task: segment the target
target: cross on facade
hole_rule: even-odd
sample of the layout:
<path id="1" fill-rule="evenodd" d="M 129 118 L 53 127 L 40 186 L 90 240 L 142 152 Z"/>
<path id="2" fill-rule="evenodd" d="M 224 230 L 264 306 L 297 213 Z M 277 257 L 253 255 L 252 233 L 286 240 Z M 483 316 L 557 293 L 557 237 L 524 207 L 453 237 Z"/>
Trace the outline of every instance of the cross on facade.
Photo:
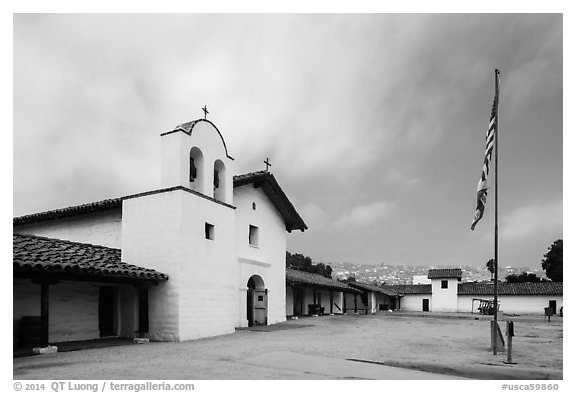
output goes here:
<path id="1" fill-rule="evenodd" d="M 206 106 L 206 104 L 202 109 L 204 112 L 204 118 L 206 121 L 206 115 L 210 113 L 208 111 Z"/>
<path id="2" fill-rule="evenodd" d="M 269 159 L 268 156 L 264 162 L 266 165 L 266 172 L 268 172 L 268 168 L 272 166 L 269 162 Z"/>

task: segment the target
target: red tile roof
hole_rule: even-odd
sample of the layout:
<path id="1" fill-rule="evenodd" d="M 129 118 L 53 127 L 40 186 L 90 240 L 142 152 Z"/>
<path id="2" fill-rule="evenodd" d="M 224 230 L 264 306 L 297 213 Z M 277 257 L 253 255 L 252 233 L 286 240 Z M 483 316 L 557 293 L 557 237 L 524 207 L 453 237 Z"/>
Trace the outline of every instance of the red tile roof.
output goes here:
<path id="1" fill-rule="evenodd" d="M 502 283 L 498 282 L 498 295 L 563 295 L 563 282 L 550 282 L 528 283 Z M 494 296 L 494 283 L 476 283 L 468 282 L 466 283 L 460 283 L 458 287 L 458 295 L 479 295 Z"/>
<path id="2" fill-rule="evenodd" d="M 423 294 L 432 295 L 432 288 L 431 284 L 420 284 L 416 285 L 408 284 L 401 284 L 397 285 L 383 285 L 382 288 L 386 290 L 400 295 L 413 294 Z"/>
<path id="3" fill-rule="evenodd" d="M 462 273 L 461 269 L 457 268 L 453 269 L 430 269 L 428 272 L 428 279 L 433 279 L 452 278 L 456 278 L 461 279 L 462 275 Z"/>
<path id="4" fill-rule="evenodd" d="M 340 291 L 351 293 L 361 293 L 361 291 L 357 290 L 342 282 L 317 274 L 286 268 L 286 285 L 298 285 L 322 288 L 324 289 Z"/>
<path id="5" fill-rule="evenodd" d="M 397 296 L 397 293 L 393 290 L 389 289 L 385 287 L 382 287 L 371 284 L 356 281 L 352 281 L 347 284 L 353 287 L 364 291 L 368 291 L 380 293 L 390 296 Z"/>
<path id="6" fill-rule="evenodd" d="M 158 271 L 126 263 L 121 261 L 121 250 L 107 247 L 30 235 L 22 235 L 14 234 L 13 239 L 13 268 L 15 273 L 26 274 L 42 273 L 47 274 L 57 274 L 63 276 L 101 278 L 104 282 L 108 278 L 118 279 L 128 281 L 144 280 L 157 282 L 168 279 L 168 276 Z"/>
<path id="7" fill-rule="evenodd" d="M 563 295 L 563 283 L 559 282 L 543 282 L 539 283 L 498 283 L 498 291 L 499 295 L 539 295 L 543 296 L 548 295 Z M 467 282 L 458 284 L 458 295 L 475 295 L 492 296 L 494 293 L 494 283 L 477 283 Z M 404 295 L 415 294 L 425 294 L 430 295 L 432 292 L 431 284 L 423 285 L 383 285 L 382 288 L 393 293 Z"/>

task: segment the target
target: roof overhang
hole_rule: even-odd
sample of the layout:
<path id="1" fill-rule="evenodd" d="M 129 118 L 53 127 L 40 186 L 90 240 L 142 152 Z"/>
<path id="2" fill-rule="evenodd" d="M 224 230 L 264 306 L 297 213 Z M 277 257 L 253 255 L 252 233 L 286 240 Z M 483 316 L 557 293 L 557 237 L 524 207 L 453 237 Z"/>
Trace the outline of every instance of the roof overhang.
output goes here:
<path id="1" fill-rule="evenodd" d="M 256 188 L 260 188 L 265 193 L 282 217 L 285 223 L 287 232 L 298 229 L 304 231 L 308 228 L 292 204 L 271 173 L 264 171 L 244 175 L 234 176 L 234 188 L 252 184 Z"/>
<path id="2" fill-rule="evenodd" d="M 40 282 L 67 280 L 110 283 L 151 284 L 169 279 L 167 275 L 152 269 L 126 263 L 121 261 L 121 250 L 107 247 L 31 235 L 22 235 L 14 234 L 13 239 L 13 272 L 14 278 L 27 278 Z"/>

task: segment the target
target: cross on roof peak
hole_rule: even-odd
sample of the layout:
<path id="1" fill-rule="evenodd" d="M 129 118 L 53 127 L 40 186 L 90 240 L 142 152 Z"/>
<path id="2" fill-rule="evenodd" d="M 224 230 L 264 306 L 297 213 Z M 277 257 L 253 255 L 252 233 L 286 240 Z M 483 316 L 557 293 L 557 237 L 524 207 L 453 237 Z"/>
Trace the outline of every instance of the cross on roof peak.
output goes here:
<path id="1" fill-rule="evenodd" d="M 204 112 L 204 119 L 206 120 L 207 113 L 208 115 L 209 113 L 207 109 L 206 104 L 202 109 Z"/>
<path id="2" fill-rule="evenodd" d="M 266 172 L 268 172 L 269 171 L 269 167 L 273 166 L 269 163 L 269 160 L 268 156 L 264 162 L 266 165 Z"/>

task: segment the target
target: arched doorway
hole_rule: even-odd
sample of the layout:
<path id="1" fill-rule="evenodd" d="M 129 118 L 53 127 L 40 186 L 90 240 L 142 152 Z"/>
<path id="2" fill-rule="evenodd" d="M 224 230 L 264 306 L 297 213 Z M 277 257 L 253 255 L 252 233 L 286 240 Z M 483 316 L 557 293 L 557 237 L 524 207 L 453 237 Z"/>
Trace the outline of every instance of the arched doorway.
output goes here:
<path id="1" fill-rule="evenodd" d="M 248 290 L 247 293 L 247 312 L 248 326 L 259 325 L 267 325 L 267 290 L 265 287 L 263 279 L 258 275 L 252 275 L 247 283 Z"/>

